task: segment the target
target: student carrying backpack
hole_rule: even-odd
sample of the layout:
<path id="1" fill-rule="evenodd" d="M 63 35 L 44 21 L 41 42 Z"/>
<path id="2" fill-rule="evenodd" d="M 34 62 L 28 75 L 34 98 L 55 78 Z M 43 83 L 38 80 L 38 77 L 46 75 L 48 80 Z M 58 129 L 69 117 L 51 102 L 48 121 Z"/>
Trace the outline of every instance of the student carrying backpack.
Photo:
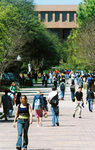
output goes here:
<path id="1" fill-rule="evenodd" d="M 34 109 L 36 110 L 40 110 L 41 108 L 41 95 L 38 96 L 40 97 L 35 96 L 35 100 Z"/>
<path id="2" fill-rule="evenodd" d="M 73 79 L 70 86 L 71 96 L 71 98 L 74 103 L 75 101 L 75 96 L 74 98 L 75 90 L 75 83 Z"/>
<path id="3" fill-rule="evenodd" d="M 64 83 L 62 83 L 60 87 L 60 90 L 63 91 L 64 91 L 65 87 Z"/>
<path id="4" fill-rule="evenodd" d="M 42 122 L 43 112 L 43 107 L 45 112 L 46 111 L 43 99 L 43 97 L 40 91 L 38 91 L 36 96 L 34 96 L 32 108 L 34 110 L 35 108 L 35 116 L 37 119 L 37 127 L 42 126 Z M 39 119 L 40 117 L 40 121 Z"/>
<path id="5" fill-rule="evenodd" d="M 60 83 L 60 87 L 61 95 L 61 99 L 64 100 L 65 88 L 65 80 L 63 78 L 62 81 Z"/>
<path id="6" fill-rule="evenodd" d="M 71 92 L 75 92 L 75 85 L 73 83 L 70 88 Z"/>

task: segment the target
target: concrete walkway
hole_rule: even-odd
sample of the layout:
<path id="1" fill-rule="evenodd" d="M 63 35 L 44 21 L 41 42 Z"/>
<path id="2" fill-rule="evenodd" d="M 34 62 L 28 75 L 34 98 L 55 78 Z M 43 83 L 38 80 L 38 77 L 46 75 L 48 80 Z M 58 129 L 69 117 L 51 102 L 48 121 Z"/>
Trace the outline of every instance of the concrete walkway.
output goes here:
<path id="1" fill-rule="evenodd" d="M 48 118 L 43 118 L 43 126 L 38 128 L 35 126 L 37 125 L 35 116 L 34 118 L 33 116 L 33 124 L 30 126 L 29 131 L 29 141 L 28 150 L 95 150 L 95 107 L 94 105 L 93 112 L 94 113 L 92 113 L 88 111 L 88 107 L 85 102 L 85 108 L 83 108 L 82 117 L 82 119 L 79 119 L 78 116 L 78 111 L 75 118 L 72 117 L 73 112 L 75 104 L 71 101 L 71 98 L 69 84 L 67 84 L 65 96 L 65 100 L 64 101 L 60 101 L 59 105 L 60 109 L 60 115 L 59 120 L 60 126 L 58 127 L 53 127 L 51 126 L 52 124 L 51 120 L 52 118 L 50 110 L 50 105 L 48 105 L 49 109 L 48 114 Z M 17 131 L 16 127 L 15 130 L 12 125 L 13 123 L 13 119 L 15 118 L 11 118 L 8 122 L 3 121 L 5 120 L 0 120 L 0 150 L 15 150 L 15 146 L 17 138 Z M 22 94 L 26 94 L 28 97 L 29 103 L 32 104 L 33 97 L 36 93 L 38 89 L 39 90 L 46 96 L 48 96 L 48 94 L 51 90 L 51 88 L 29 88 L 25 89 L 21 89 Z M 84 101 L 85 101 L 86 93 L 85 89 L 84 91 L 83 89 L 84 97 Z M 14 106 L 14 114 L 16 109 Z M 2 110 L 2 108 L 0 108 L 0 113 Z M 35 112 L 32 113 L 35 114 Z"/>

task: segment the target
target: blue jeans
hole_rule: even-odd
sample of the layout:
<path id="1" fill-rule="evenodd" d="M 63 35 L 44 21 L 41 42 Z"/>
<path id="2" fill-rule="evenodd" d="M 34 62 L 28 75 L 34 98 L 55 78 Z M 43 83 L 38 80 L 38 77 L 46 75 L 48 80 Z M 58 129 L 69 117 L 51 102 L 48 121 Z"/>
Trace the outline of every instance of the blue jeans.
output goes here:
<path id="1" fill-rule="evenodd" d="M 22 148 L 27 148 L 28 142 L 28 131 L 29 125 L 29 121 L 27 118 L 26 120 L 22 121 L 24 120 L 18 120 L 17 122 L 17 126 L 18 136 L 16 146 L 20 146 L 21 148 L 24 147 Z M 22 144 L 22 132 L 24 132 L 23 137 L 23 147 Z"/>
<path id="2" fill-rule="evenodd" d="M 70 79 L 69 78 L 69 75 L 67 73 L 66 75 L 66 80 Z"/>
<path id="3" fill-rule="evenodd" d="M 76 76 L 76 83 L 78 86 L 78 78 Z"/>
<path id="4" fill-rule="evenodd" d="M 52 85 L 52 78 L 50 78 L 50 82 Z"/>
<path id="5" fill-rule="evenodd" d="M 51 105 L 52 118 L 52 126 L 55 126 L 55 115 L 56 117 L 56 123 L 58 123 L 59 114 L 60 113 L 56 114 L 54 109 Z"/>
<path id="6" fill-rule="evenodd" d="M 71 91 L 71 98 L 73 101 L 74 97 L 74 92 Z"/>
<path id="7" fill-rule="evenodd" d="M 64 99 L 64 93 L 66 92 L 62 91 L 61 92 L 61 98 Z"/>
<path id="8" fill-rule="evenodd" d="M 93 99 L 88 99 L 89 107 L 89 111 L 92 111 L 93 109 Z"/>

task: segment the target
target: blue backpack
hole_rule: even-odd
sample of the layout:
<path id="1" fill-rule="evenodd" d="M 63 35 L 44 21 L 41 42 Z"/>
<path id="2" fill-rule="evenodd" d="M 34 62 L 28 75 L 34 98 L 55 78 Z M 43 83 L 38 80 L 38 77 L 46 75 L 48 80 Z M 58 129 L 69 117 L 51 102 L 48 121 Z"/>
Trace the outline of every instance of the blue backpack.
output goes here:
<path id="1" fill-rule="evenodd" d="M 35 110 L 40 110 L 41 109 L 41 105 L 40 98 L 41 96 L 38 97 L 38 99 L 35 95 L 35 102 L 34 106 Z"/>
<path id="2" fill-rule="evenodd" d="M 63 91 L 64 91 L 65 87 L 64 83 L 62 83 L 60 87 L 60 90 Z"/>

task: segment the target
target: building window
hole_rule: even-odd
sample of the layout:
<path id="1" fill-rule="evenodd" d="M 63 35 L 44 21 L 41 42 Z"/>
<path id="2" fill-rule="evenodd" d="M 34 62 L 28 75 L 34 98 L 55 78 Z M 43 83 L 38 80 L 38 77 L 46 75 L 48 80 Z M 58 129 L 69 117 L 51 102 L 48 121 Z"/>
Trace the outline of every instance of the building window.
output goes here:
<path id="1" fill-rule="evenodd" d="M 70 12 L 69 15 L 69 21 L 72 22 L 74 21 L 74 12 Z"/>
<path id="2" fill-rule="evenodd" d="M 45 21 L 45 12 L 41 12 L 41 20 L 42 22 Z"/>
<path id="3" fill-rule="evenodd" d="M 60 19 L 60 13 L 59 12 L 55 12 L 55 22 L 58 22 Z"/>
<path id="4" fill-rule="evenodd" d="M 67 12 L 62 12 L 62 22 L 66 22 L 67 20 Z"/>
<path id="5" fill-rule="evenodd" d="M 48 22 L 51 22 L 53 18 L 52 16 L 52 12 L 48 12 Z"/>

